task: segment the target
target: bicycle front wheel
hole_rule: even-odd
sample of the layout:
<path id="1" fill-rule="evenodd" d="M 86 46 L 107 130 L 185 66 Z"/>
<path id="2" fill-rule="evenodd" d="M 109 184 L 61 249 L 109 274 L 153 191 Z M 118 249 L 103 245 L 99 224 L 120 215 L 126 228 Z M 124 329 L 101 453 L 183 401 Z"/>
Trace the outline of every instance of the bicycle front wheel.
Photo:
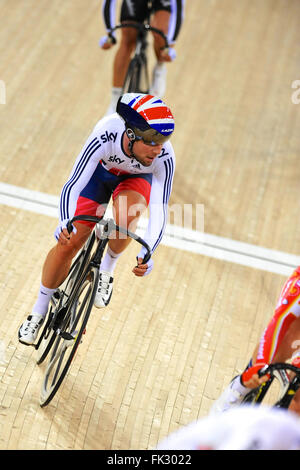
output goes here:
<path id="1" fill-rule="evenodd" d="M 42 386 L 40 398 L 40 403 L 41 407 L 48 405 L 55 395 L 63 381 L 68 371 L 78 347 L 82 341 L 82 337 L 85 332 L 86 327 L 93 305 L 97 287 L 98 277 L 98 269 L 93 266 L 84 276 L 73 295 L 65 316 L 62 327 L 56 331 L 56 338 L 52 347 L 50 356 L 45 373 Z"/>
<path id="2" fill-rule="evenodd" d="M 56 337 L 56 329 L 60 327 L 60 324 L 64 317 L 66 300 L 70 297 L 72 290 L 79 281 L 88 263 L 95 240 L 95 233 L 93 231 L 86 244 L 72 264 L 67 279 L 66 279 L 62 288 L 52 296 L 50 310 L 48 314 L 46 323 L 44 327 L 37 346 L 37 364 L 40 365 L 46 358 L 51 349 Z"/>
<path id="3" fill-rule="evenodd" d="M 37 357 L 37 364 L 39 365 L 44 361 L 48 354 L 54 342 L 56 337 L 55 332 L 52 327 L 53 321 L 53 317 L 54 313 L 51 306 L 50 312 L 49 312 L 46 324 L 43 329 L 39 343 Z"/>

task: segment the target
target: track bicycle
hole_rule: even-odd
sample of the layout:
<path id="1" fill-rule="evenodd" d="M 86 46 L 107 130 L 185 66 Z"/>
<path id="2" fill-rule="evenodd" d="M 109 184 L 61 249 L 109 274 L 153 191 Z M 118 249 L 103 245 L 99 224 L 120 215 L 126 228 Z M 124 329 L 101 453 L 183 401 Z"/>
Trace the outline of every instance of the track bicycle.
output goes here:
<path id="1" fill-rule="evenodd" d="M 122 89 L 122 94 L 130 92 L 149 94 L 150 83 L 148 67 L 147 51 L 148 47 L 148 41 L 147 36 L 150 31 L 158 34 L 164 39 L 164 45 L 161 50 L 169 49 L 168 39 L 162 31 L 156 28 L 151 26 L 148 21 L 144 23 L 130 23 L 125 22 L 114 27 L 108 34 L 109 40 L 114 44 L 116 41 L 112 33 L 121 28 L 132 28 L 137 30 L 137 37 L 135 49 L 133 56 L 130 61 Z"/>
<path id="2" fill-rule="evenodd" d="M 80 215 L 70 220 L 67 226 L 69 234 L 72 230 L 72 224 L 76 221 L 83 220 L 96 223 L 96 225 L 87 241 L 73 262 L 68 275 L 61 287 L 56 290 L 51 299 L 46 321 L 37 342 L 34 346 L 37 351 L 37 364 L 41 364 L 49 356 L 44 376 L 40 397 L 40 406 L 45 407 L 52 400 L 66 376 L 78 347 L 82 341 L 93 306 L 98 284 L 99 266 L 110 235 L 116 231 L 120 232 L 133 239 L 146 248 L 146 254 L 142 263 L 147 263 L 151 256 L 151 251 L 147 243 L 134 233 L 115 224 L 112 219 L 106 220 L 93 216 Z"/>
<path id="3" fill-rule="evenodd" d="M 294 366 L 288 363 L 273 363 L 263 367 L 258 373 L 259 376 L 269 375 L 270 378 L 264 383 L 250 391 L 243 399 L 242 403 L 258 405 L 265 399 L 270 391 L 272 385 L 276 380 L 279 391 L 277 389 L 277 398 L 272 407 L 288 409 L 291 402 L 297 391 L 300 387 L 300 368 Z"/>

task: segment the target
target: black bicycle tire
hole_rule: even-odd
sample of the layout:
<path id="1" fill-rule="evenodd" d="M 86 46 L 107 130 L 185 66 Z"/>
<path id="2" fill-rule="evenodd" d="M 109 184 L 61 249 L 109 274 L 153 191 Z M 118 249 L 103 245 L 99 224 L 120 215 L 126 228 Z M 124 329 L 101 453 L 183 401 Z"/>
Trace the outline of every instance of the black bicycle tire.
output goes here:
<path id="1" fill-rule="evenodd" d="M 47 341 L 47 336 L 45 335 L 49 335 L 49 339 L 47 344 L 46 344 L 44 349 L 41 355 L 38 355 L 38 357 L 35 364 L 39 365 L 43 363 L 50 351 L 55 340 L 56 335 L 54 330 L 51 331 L 49 327 L 51 322 L 51 321 L 47 322 L 42 332 L 41 336 L 42 336 L 40 345 L 41 344 L 43 343 L 43 339 Z"/>
<path id="2" fill-rule="evenodd" d="M 137 87 L 134 82 L 139 82 L 139 71 L 140 65 L 138 60 L 137 57 L 133 57 L 130 61 L 123 85 L 122 93 L 138 92 Z"/>
<path id="3" fill-rule="evenodd" d="M 139 90 L 137 90 L 141 93 L 145 93 L 145 94 L 149 93 L 150 84 L 149 81 L 148 67 L 147 56 L 145 53 L 141 53 L 140 56 L 139 61 L 140 59 L 140 63 Z M 146 86 L 145 88 L 142 88 L 142 85 L 143 73 Z"/>
<path id="4" fill-rule="evenodd" d="M 149 93 L 149 82 L 147 68 L 147 64 L 146 57 L 142 58 L 142 56 L 138 57 L 135 56 L 130 62 L 126 76 L 124 82 L 122 93 Z M 145 75 L 145 79 L 147 83 L 145 88 L 143 89 L 141 85 L 141 79 L 143 72 Z"/>
<path id="5" fill-rule="evenodd" d="M 144 53 L 143 53 L 142 52 L 138 58 L 139 65 L 138 76 L 138 83 L 136 87 L 136 92 L 138 93 L 142 93 L 146 94 L 149 93 L 149 78 L 148 74 L 147 57 Z M 143 77 L 144 76 L 146 87 L 144 88 L 142 87 L 143 81 L 142 83 Z M 132 86 L 132 92 L 134 92 L 133 88 Z"/>
<path id="6" fill-rule="evenodd" d="M 80 261 L 79 271 L 75 272 L 75 276 L 74 285 L 78 282 L 89 260 L 92 249 L 94 245 L 95 237 L 94 230 L 89 238 L 87 243 L 80 252 L 73 262 L 70 269 L 69 273 L 65 282 L 66 284 L 66 288 L 71 279 L 74 274 L 74 269 Z M 40 345 L 47 334 L 51 334 L 48 343 L 45 347 L 42 353 L 38 358 L 36 362 L 38 365 L 42 364 L 48 355 L 52 347 L 57 336 L 55 331 L 53 328 L 52 319 L 50 323 L 47 317 L 47 321 L 42 331 L 41 336 Z M 61 308 L 61 302 L 59 302 L 57 308 Z M 51 306 L 48 314 L 48 316 L 51 312 Z M 79 260 L 83 256 L 82 262 Z M 53 313 L 53 317 L 55 317 L 55 313 Z M 53 332 L 49 331 L 49 329 Z"/>
<path id="7" fill-rule="evenodd" d="M 48 405 L 54 397 L 61 385 L 69 369 L 81 340 L 84 331 L 85 331 L 94 303 L 94 299 L 96 294 L 98 279 L 98 268 L 92 266 L 85 274 L 81 281 L 82 284 L 91 274 L 94 278 L 90 281 L 91 289 L 88 298 L 84 301 L 89 303 L 84 315 L 80 329 L 77 335 L 74 343 L 64 366 L 61 372 L 57 381 L 45 399 L 43 399 L 41 394 L 40 405 L 42 408 Z M 58 347 L 60 337 L 57 340 L 57 345 Z M 51 361 L 56 356 L 52 356 L 50 360 Z M 45 382 L 45 377 L 44 379 L 43 386 Z"/>

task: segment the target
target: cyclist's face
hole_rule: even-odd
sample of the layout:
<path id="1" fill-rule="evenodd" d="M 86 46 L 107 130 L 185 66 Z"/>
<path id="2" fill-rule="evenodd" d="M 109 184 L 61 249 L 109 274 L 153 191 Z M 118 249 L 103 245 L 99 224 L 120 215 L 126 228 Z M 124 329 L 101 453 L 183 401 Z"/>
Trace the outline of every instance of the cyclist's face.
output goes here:
<path id="1" fill-rule="evenodd" d="M 142 165 L 146 166 L 150 166 L 153 162 L 156 157 L 161 154 L 163 144 L 157 144 L 153 145 L 145 143 L 143 140 L 139 140 L 134 142 L 133 151 L 136 158 Z"/>

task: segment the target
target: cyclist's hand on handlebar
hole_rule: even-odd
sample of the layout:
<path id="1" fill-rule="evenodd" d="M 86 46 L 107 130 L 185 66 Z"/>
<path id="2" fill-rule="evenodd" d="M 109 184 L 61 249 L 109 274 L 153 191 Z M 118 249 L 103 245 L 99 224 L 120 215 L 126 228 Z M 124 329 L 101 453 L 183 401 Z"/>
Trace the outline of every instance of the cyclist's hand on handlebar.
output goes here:
<path id="1" fill-rule="evenodd" d="M 255 388 L 267 381 L 270 377 L 268 374 L 261 377 L 258 374 L 259 370 L 263 368 L 266 364 L 264 363 L 258 363 L 253 366 L 248 368 L 242 375 L 242 376 L 241 380 L 244 386 L 248 388 Z"/>
<path id="2" fill-rule="evenodd" d="M 111 35 L 108 35 L 101 37 L 99 41 L 99 45 L 102 49 L 106 50 L 111 48 L 116 42 L 116 39 Z"/>
<path id="3" fill-rule="evenodd" d="M 132 271 L 136 276 L 141 277 L 147 275 L 152 271 L 154 263 L 152 259 L 150 257 L 150 260 L 145 264 L 143 264 L 143 258 L 137 258 L 137 266 L 134 267 Z"/>
<path id="4" fill-rule="evenodd" d="M 72 232 L 70 233 L 68 232 L 67 227 L 68 219 L 64 219 L 66 220 L 61 221 L 57 228 L 56 229 L 54 235 L 57 241 L 63 245 L 66 245 L 69 241 L 72 235 L 76 234 L 77 230 L 75 226 L 73 224 L 72 227 Z"/>
<path id="5" fill-rule="evenodd" d="M 166 48 L 162 49 L 160 56 L 160 60 L 164 62 L 170 62 L 174 60 L 175 60 L 176 56 L 176 52 L 174 48 L 172 47 L 168 47 L 170 48 Z"/>

